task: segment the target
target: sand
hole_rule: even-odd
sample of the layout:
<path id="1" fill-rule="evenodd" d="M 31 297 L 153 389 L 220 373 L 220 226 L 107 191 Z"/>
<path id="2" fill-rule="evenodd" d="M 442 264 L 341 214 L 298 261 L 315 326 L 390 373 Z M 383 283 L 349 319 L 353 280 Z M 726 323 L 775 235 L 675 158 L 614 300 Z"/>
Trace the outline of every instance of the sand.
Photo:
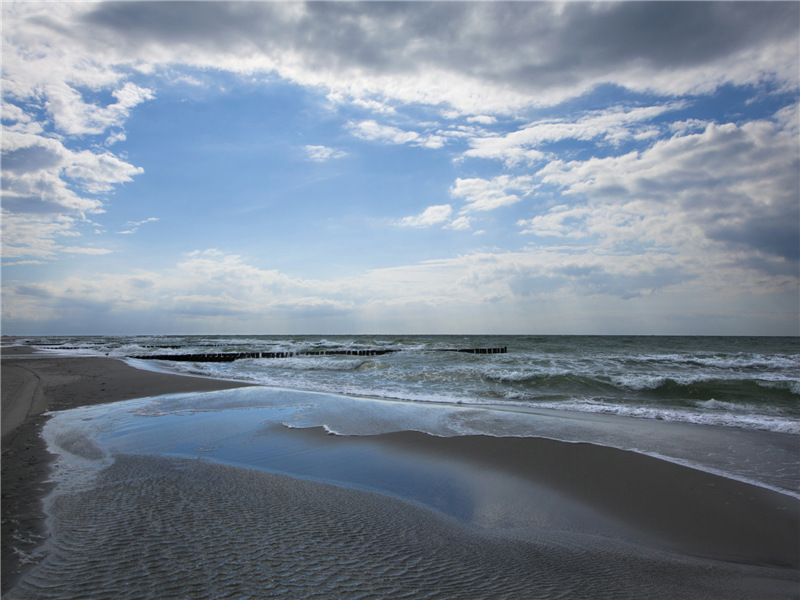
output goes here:
<path id="1" fill-rule="evenodd" d="M 287 597 L 516 597 L 575 597 L 798 598 L 800 502 L 793 497 L 634 453 L 587 444 L 571 444 L 542 439 L 475 436 L 443 438 L 412 431 L 359 437 L 333 436 L 315 428 L 289 431 L 286 435 L 301 436 L 320 448 L 363 447 L 363 461 L 388 452 L 411 466 L 466 472 L 478 490 L 460 510 L 442 482 L 441 505 L 432 510 L 387 495 L 273 474 L 213 465 L 206 461 L 179 461 L 149 457 L 122 457 L 103 475 L 109 482 L 98 495 L 62 499 L 73 504 L 62 512 L 79 520 L 92 519 L 103 540 L 117 540 L 132 562 L 92 567 L 99 583 L 152 598 L 138 572 L 144 562 L 169 585 L 186 585 L 169 574 L 179 566 L 195 574 L 197 589 L 187 593 L 193 597 L 239 597 L 252 589 Z M 10 541 L 24 552 L 33 553 L 44 532 L 39 501 L 46 492 L 49 457 L 39 436 L 44 411 L 168 393 L 223 389 L 236 383 L 138 371 L 115 359 L 31 357 L 28 349 L 14 349 L 3 357 L 3 593 L 27 570 L 26 555 L 10 553 Z M 95 540 L 73 538 L 68 551 L 45 561 L 44 573 L 77 573 L 98 552 Z M 158 514 L 158 527 L 169 526 L 168 561 L 138 543 L 146 535 L 160 535 L 149 520 L 119 512 L 132 501 L 138 510 Z M 139 498 L 117 497 L 120 482 L 139 469 L 152 484 L 135 492 Z M 528 495 L 513 499 L 496 474 L 508 475 Z M 32 587 L 14 593 L 21 597 L 51 597 Z M 180 556 L 182 550 L 199 543 L 203 551 Z M 533 524 L 538 533 L 516 532 L 519 525 Z M 198 530 L 212 542 L 197 542 Z M 176 503 L 174 493 L 190 500 Z"/>
<path id="2" fill-rule="evenodd" d="M 519 477 L 612 521 L 612 533 L 651 545 L 677 551 L 683 554 L 748 564 L 781 566 L 796 569 L 800 568 L 800 501 L 787 495 L 633 452 L 583 443 L 567 443 L 535 438 L 497 438 L 486 436 L 437 437 L 415 432 L 399 432 L 375 436 L 375 441 L 421 455 L 446 456 L 469 465 L 482 467 L 494 473 L 503 472 Z M 564 502 L 557 509 L 564 510 Z"/>
<path id="3" fill-rule="evenodd" d="M 62 357 L 23 346 L 2 347 L 2 372 L 0 376 L 0 390 L 2 394 L 2 546 L 2 592 L 8 590 L 31 565 L 33 557 L 29 556 L 40 543 L 44 534 L 44 517 L 40 500 L 50 487 L 46 482 L 52 458 L 39 434 L 46 419 L 45 412 L 64 410 L 78 406 L 104 403 L 174 393 L 221 390 L 246 385 L 234 382 L 153 372 L 136 369 L 117 359 L 86 357 Z M 26 554 L 11 551 L 12 540 L 17 549 Z"/>

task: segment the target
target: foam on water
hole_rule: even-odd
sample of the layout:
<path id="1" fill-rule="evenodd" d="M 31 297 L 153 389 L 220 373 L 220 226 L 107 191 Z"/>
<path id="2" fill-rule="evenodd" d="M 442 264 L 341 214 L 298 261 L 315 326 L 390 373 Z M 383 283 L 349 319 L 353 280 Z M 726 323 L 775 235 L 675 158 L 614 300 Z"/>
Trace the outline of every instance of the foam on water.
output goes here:
<path id="1" fill-rule="evenodd" d="M 631 417 L 800 434 L 800 419 L 786 413 L 786 407 L 753 403 L 724 401 L 711 397 L 705 400 L 691 398 L 702 393 L 705 380 L 676 380 L 648 375 L 621 376 L 605 380 L 578 376 L 555 368 L 545 374 L 517 369 L 504 370 L 484 369 L 481 365 L 457 368 L 455 375 L 433 369 L 409 375 L 399 374 L 397 368 L 387 361 L 335 358 L 298 358 L 282 360 L 280 366 L 269 360 L 243 360 L 233 369 L 226 363 L 177 363 L 168 367 L 147 361 L 128 360 L 134 367 L 249 382 L 263 385 L 323 392 L 419 402 L 531 407 L 584 412 L 614 414 Z M 749 385 L 797 396 L 796 384 L 784 380 L 740 382 L 733 380 L 730 385 L 745 388 Z M 636 392 L 656 392 L 660 395 L 653 402 L 619 397 L 618 389 L 627 389 Z M 478 392 L 469 381 L 473 378 L 483 381 L 495 381 L 508 388 L 495 394 L 485 390 Z M 667 400 L 670 396 L 684 398 L 677 406 Z M 524 384 L 524 389 L 515 389 L 513 384 Z M 728 410 L 723 415 L 719 409 L 724 405 Z M 532 397 L 529 389 L 536 389 L 536 397 Z M 471 369 L 468 375 L 457 372 Z M 715 390 L 710 383 L 708 394 Z"/>

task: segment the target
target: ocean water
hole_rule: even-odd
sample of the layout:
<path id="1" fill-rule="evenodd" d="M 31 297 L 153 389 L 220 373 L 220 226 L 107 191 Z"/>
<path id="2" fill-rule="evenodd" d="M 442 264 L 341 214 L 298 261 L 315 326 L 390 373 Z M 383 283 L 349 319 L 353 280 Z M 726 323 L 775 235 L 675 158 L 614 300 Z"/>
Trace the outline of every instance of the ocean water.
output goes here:
<path id="1" fill-rule="evenodd" d="M 279 352 L 295 354 L 288 358 L 243 359 L 232 362 L 186 362 L 129 360 L 137 367 L 237 380 L 278 387 L 408 401 L 526 407 L 608 414 L 754 430 L 800 434 L 800 338 L 609 336 L 156 336 L 152 337 L 105 337 L 37 338 L 26 341 L 36 346 L 76 354 L 122 357 L 212 353 Z M 379 356 L 313 355 L 309 352 L 389 350 L 393 351 Z M 493 348 L 506 347 L 508 353 L 487 355 L 437 351 L 443 349 Z"/>
<path id="2" fill-rule="evenodd" d="M 43 432 L 49 448 L 59 455 L 53 477 L 57 485 L 46 501 L 50 534 L 41 562 L 13 591 L 9 598 L 591 598 L 790 598 L 799 583 L 794 572 L 704 560 L 663 551 L 642 541 L 590 507 L 513 476 L 414 453 L 412 449 L 369 441 L 380 434 L 413 431 L 439 436 L 541 437 L 568 442 L 587 442 L 641 453 L 800 497 L 800 342 L 795 338 L 709 338 L 510 336 L 169 336 L 29 339 L 25 342 L 58 354 L 120 356 L 136 367 L 251 382 L 262 385 L 210 393 L 178 394 L 74 409 L 54 414 Z M 249 358 L 228 362 L 148 361 L 144 356 L 237 352 L 288 353 L 286 358 Z M 506 347 L 504 354 L 475 354 L 445 350 Z M 372 357 L 351 353 L 391 349 Z"/>

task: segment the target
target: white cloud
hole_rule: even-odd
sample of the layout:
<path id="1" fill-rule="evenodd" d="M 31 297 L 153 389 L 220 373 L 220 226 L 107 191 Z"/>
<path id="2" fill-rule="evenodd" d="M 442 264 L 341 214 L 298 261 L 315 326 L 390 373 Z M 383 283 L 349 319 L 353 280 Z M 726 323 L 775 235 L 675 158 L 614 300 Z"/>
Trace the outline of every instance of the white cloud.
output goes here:
<path id="1" fill-rule="evenodd" d="M 144 171 L 109 152 L 96 150 L 70 150 L 60 140 L 45 135 L 6 130 L 2 138 L 3 196 L 3 255 L 23 257 L 26 250 L 31 252 L 30 258 L 55 257 L 63 248 L 57 241 L 58 236 L 77 235 L 76 227 L 87 222 L 86 215 L 104 213 L 104 200 L 97 195 L 111 191 L 115 185 L 129 181 Z M 24 231 L 24 239 L 19 235 Z"/>
<path id="2" fill-rule="evenodd" d="M 617 146 L 624 141 L 636 139 L 645 139 L 658 135 L 659 130 L 647 122 L 668 112 L 683 108 L 684 102 L 673 102 L 667 104 L 633 108 L 617 107 L 596 111 L 590 111 L 575 118 L 556 118 L 536 121 L 504 135 L 483 136 L 477 133 L 470 141 L 471 148 L 464 153 L 464 157 L 492 159 L 502 161 L 510 166 L 520 163 L 532 163 L 544 160 L 549 156 L 540 148 L 545 144 L 567 140 L 591 141 Z"/>
<path id="3" fill-rule="evenodd" d="M 791 316 L 792 306 L 776 304 L 774 323 L 746 307 L 776 290 L 743 266 L 716 263 L 710 256 L 695 256 L 691 252 L 633 255 L 599 249 L 577 253 L 574 248 L 531 249 L 517 252 L 474 252 L 451 258 L 371 270 L 358 275 L 326 281 L 291 277 L 281 271 L 256 267 L 243 257 L 213 250 L 193 252 L 176 266 L 158 271 L 138 271 L 127 275 L 96 273 L 91 278 L 67 277 L 40 284 L 8 283 L 4 295 L 4 317 L 20 323 L 55 322 L 69 314 L 69 323 L 115 328 L 124 313 L 126 322 L 165 323 L 189 331 L 206 331 L 217 322 L 228 332 L 245 332 L 277 326 L 296 333 L 298 325 L 318 333 L 321 326 L 350 330 L 347 324 L 389 331 L 399 323 L 423 323 L 435 332 L 463 331 L 465 322 L 476 328 L 492 321 L 491 315 L 503 317 L 495 324 L 504 331 L 559 331 L 568 306 L 580 306 L 578 330 L 608 333 L 619 327 L 626 332 L 662 331 L 647 322 L 653 315 L 645 307 L 661 298 L 670 303 L 670 314 L 701 327 L 703 314 L 718 314 L 721 289 L 727 294 L 726 302 L 743 310 L 727 317 L 741 331 L 753 331 L 750 321 L 741 322 L 739 315 L 747 314 L 759 319 L 759 328 L 772 323 L 773 330 Z M 784 295 L 791 298 L 791 287 L 784 288 Z"/>
<path id="4" fill-rule="evenodd" d="M 104 255 L 109 254 L 114 252 L 108 249 L 101 248 L 85 247 L 71 246 L 61 247 L 60 251 L 73 254 L 94 255 Z"/>
<path id="5" fill-rule="evenodd" d="M 442 223 L 447 221 L 452 213 L 452 207 L 448 204 L 438 205 L 428 207 L 420 215 L 405 217 L 398 222 L 399 226 L 423 228 Z"/>
<path id="6" fill-rule="evenodd" d="M 116 156 L 110 153 L 96 153 L 89 150 L 85 150 L 77 152 L 72 152 L 68 157 L 68 162 L 63 167 L 65 177 L 81 181 L 82 187 L 90 193 L 95 194 L 111 191 L 116 184 L 132 181 L 132 177 L 143 173 L 145 171 L 140 167 L 135 167 Z"/>
<path id="7" fill-rule="evenodd" d="M 412 142 L 419 139 L 419 133 L 408 131 L 404 131 L 398 128 L 379 124 L 373 120 L 370 120 L 357 123 L 352 123 L 350 127 L 353 133 L 359 138 L 367 140 L 393 144 L 403 144 Z"/>
<path id="8" fill-rule="evenodd" d="M 454 198 L 464 198 L 465 205 L 461 212 L 488 211 L 514 204 L 522 200 L 519 196 L 509 192 L 517 191 L 525 195 L 530 193 L 533 189 L 533 178 L 529 176 L 513 177 L 506 175 L 502 175 L 489 180 L 479 178 L 457 179 L 449 194 Z"/>
<path id="9" fill-rule="evenodd" d="M 386 115 L 395 115 L 397 112 L 396 108 L 388 104 L 384 101 L 380 101 L 373 98 L 359 97 L 355 97 L 346 96 L 340 92 L 332 91 L 327 96 L 328 100 L 337 105 L 346 105 L 350 104 L 377 114 Z"/>
<path id="10" fill-rule="evenodd" d="M 305 150 L 310 161 L 317 162 L 326 162 L 326 161 L 347 156 L 346 152 L 332 148 L 320 145 L 306 145 Z"/>
<path id="11" fill-rule="evenodd" d="M 35 214 L 13 213 L 4 211 L 2 220 L 3 258 L 19 258 L 50 259 L 57 255 L 62 246 L 58 242 L 59 238 L 66 236 L 70 237 L 74 232 L 75 220 L 70 217 Z"/>
<path id="12" fill-rule="evenodd" d="M 468 117 L 467 121 L 471 123 L 478 123 L 484 125 L 489 125 L 493 124 L 497 122 L 497 118 L 493 116 L 487 115 L 475 115 L 477 116 Z"/>
<path id="13" fill-rule="evenodd" d="M 154 222 L 158 221 L 160 219 L 156 217 L 151 217 L 140 221 L 128 221 L 125 225 L 126 229 L 122 231 L 116 232 L 119 234 L 132 234 L 136 233 L 141 226 L 147 223 Z"/>
<path id="14" fill-rule="evenodd" d="M 52 116 L 57 130 L 69 135 L 98 135 L 124 123 L 129 116 L 131 108 L 146 100 L 152 99 L 154 95 L 151 90 L 139 87 L 129 82 L 111 93 L 118 102 L 104 106 L 100 106 L 90 102 L 86 102 L 80 92 L 66 83 L 50 83 L 45 84 L 45 93 L 48 99 L 45 104 L 46 109 Z"/>
<path id="15" fill-rule="evenodd" d="M 373 120 L 368 120 L 357 123 L 351 123 L 350 128 L 354 135 L 362 139 L 388 144 L 395 144 L 397 145 L 408 144 L 434 149 L 441 148 L 446 141 L 446 138 L 437 134 L 420 134 L 414 131 L 406 131 L 393 126 L 386 125 L 382 125 Z"/>
<path id="16" fill-rule="evenodd" d="M 448 229 L 459 230 L 467 230 L 471 228 L 472 224 L 472 217 L 462 216 L 457 218 L 444 227 Z"/>
<path id="17" fill-rule="evenodd" d="M 521 233 L 541 236 L 562 237 L 583 237 L 586 233 L 584 227 L 584 222 L 589 211 L 586 207 L 569 207 L 565 205 L 560 205 L 552 208 L 546 214 L 523 220 L 518 221 L 517 225 L 523 228 Z"/>
<path id="18" fill-rule="evenodd" d="M 116 143 L 122 142 L 126 140 L 128 135 L 123 131 L 119 131 L 113 133 L 106 138 L 105 143 L 106 146 L 110 146 Z"/>

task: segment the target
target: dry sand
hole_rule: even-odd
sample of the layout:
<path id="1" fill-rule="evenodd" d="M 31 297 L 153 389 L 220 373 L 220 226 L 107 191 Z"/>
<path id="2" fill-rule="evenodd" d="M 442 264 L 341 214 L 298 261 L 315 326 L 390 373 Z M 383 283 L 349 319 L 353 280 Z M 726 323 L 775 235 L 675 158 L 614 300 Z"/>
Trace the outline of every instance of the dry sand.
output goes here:
<path id="1" fill-rule="evenodd" d="M 138 370 L 117 359 L 85 357 L 62 357 L 21 346 L 2 347 L 2 372 L 0 376 L 0 390 L 2 397 L 2 538 L 2 592 L 8 590 L 29 566 L 26 556 L 13 551 L 10 543 L 26 554 L 34 551 L 41 541 L 44 530 L 44 518 L 40 500 L 49 488 L 46 482 L 52 458 L 39 434 L 46 419 L 45 412 L 70 409 L 78 406 L 111 402 L 174 393 L 221 390 L 246 385 L 240 383 Z"/>

